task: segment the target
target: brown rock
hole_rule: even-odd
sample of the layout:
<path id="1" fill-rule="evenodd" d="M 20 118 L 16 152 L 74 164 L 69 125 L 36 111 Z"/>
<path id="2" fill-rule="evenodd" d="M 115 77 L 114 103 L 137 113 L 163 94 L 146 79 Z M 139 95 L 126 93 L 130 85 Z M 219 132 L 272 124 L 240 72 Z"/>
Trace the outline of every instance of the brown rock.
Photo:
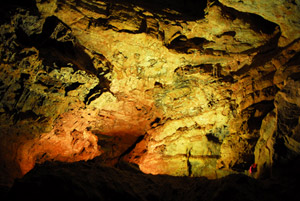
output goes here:
<path id="1" fill-rule="evenodd" d="M 299 4 L 294 1 L 287 1 L 281 0 L 276 2 L 271 0 L 267 1 L 260 0 L 256 1 L 245 0 L 241 1 L 237 0 L 220 0 L 220 2 L 227 6 L 232 7 L 240 11 L 254 13 L 261 16 L 270 21 L 276 23 L 281 27 L 282 35 L 279 41 L 279 46 L 285 46 L 292 42 L 300 36 L 299 33 L 300 26 L 299 21 L 300 17 L 299 10 Z"/>
<path id="2" fill-rule="evenodd" d="M 270 113 L 264 118 L 260 131 L 260 137 L 255 147 L 255 163 L 257 164 L 258 168 L 256 175 L 256 177 L 267 177 L 271 176 L 272 172 L 272 167 L 274 162 L 275 152 L 274 146 L 276 142 L 277 132 L 276 134 L 277 127 L 277 123 L 276 114 L 274 111 Z"/>

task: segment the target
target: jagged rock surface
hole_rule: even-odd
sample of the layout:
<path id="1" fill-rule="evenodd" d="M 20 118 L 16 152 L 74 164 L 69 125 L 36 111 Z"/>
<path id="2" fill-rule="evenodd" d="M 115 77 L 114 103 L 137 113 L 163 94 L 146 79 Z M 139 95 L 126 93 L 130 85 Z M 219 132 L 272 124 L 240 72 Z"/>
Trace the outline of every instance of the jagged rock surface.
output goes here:
<path id="1" fill-rule="evenodd" d="M 168 0 L 162 2 L 112 1 L 36 0 L 22 7 L 7 6 L 8 12 L 3 14 L 0 31 L 1 48 L 0 80 L 0 119 L 0 155 L 2 172 L 1 183 L 11 183 L 14 178 L 22 176 L 38 163 L 55 160 L 72 162 L 91 159 L 97 156 L 106 164 L 115 164 L 120 161 L 134 163 L 145 173 L 184 176 L 203 176 L 215 178 L 238 172 L 245 172 L 253 162 L 259 163 L 259 173 L 264 174 L 269 171 L 274 161 L 282 161 L 286 154 L 291 158 L 299 153 L 299 56 L 300 48 L 298 20 L 300 3 L 296 1 L 275 2 L 249 1 L 207 1 L 186 5 L 179 1 L 168 5 Z M 272 5 L 277 6 L 279 14 L 273 10 Z"/>

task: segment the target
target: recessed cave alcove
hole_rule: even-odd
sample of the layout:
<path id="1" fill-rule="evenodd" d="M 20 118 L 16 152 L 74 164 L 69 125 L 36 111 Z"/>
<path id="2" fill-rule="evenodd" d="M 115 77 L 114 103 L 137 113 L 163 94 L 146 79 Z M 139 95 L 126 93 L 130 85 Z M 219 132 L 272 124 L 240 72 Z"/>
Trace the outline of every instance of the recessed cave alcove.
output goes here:
<path id="1" fill-rule="evenodd" d="M 13 0 L 0 5 L 0 200 L 26 199 L 35 200 L 134 200 L 150 201 L 155 200 L 174 201 L 263 200 L 297 200 L 300 160 L 300 1 L 242 0 L 85 0 Z"/>

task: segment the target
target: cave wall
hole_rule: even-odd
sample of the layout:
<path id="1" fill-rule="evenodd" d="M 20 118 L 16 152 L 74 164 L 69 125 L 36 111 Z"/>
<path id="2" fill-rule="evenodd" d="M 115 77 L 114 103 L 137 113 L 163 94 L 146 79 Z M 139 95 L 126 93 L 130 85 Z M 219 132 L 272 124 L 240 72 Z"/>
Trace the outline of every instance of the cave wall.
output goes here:
<path id="1" fill-rule="evenodd" d="M 14 178 L 23 176 L 37 164 L 49 161 L 64 161 L 71 162 L 98 158 L 101 163 L 113 165 L 123 162 L 137 165 L 142 172 L 153 174 L 165 174 L 179 176 L 203 176 L 215 178 L 238 172 L 245 172 L 253 162 L 258 163 L 258 176 L 270 175 L 273 164 L 291 160 L 300 153 L 299 122 L 300 111 L 299 86 L 299 52 L 300 46 L 299 35 L 300 1 L 235 1 L 231 0 L 209 1 L 137 1 L 37 0 L 20 3 L 13 1 L 3 6 L 0 34 L 0 100 L 0 135 L 1 183 L 11 183 Z"/>

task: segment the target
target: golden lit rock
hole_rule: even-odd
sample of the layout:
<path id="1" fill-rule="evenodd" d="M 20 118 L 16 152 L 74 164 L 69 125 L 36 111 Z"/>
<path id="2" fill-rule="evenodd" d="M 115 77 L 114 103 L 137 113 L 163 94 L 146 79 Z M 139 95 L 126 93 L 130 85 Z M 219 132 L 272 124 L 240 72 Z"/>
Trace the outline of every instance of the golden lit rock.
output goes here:
<path id="1" fill-rule="evenodd" d="M 269 0 L 271 1 L 257 0 L 259 1 L 245 0 L 241 1 L 237 0 L 220 0 L 220 2 L 229 7 L 232 7 L 240 11 L 244 12 L 248 12 L 257 14 L 268 20 L 273 22 L 279 25 L 282 31 L 282 35 L 279 41 L 279 46 L 285 46 L 292 42 L 298 38 L 299 38 L 300 28 L 299 19 L 300 21 L 299 2 L 293 1 L 286 1 L 282 0 L 276 1 Z"/>
<path id="2" fill-rule="evenodd" d="M 94 159 L 105 165 L 118 166 L 125 164 L 136 165 L 143 172 L 149 174 L 164 174 L 176 176 L 205 177 L 214 179 L 237 173 L 246 174 L 251 164 L 256 163 L 258 167 L 257 177 L 270 176 L 274 161 L 279 163 L 286 160 L 292 160 L 300 154 L 299 137 L 299 51 L 299 1 L 240 1 L 230 0 L 189 2 L 164 0 L 160 5 L 155 2 L 93 0 L 66 1 L 51 0 L 45 1 L 37 0 L 26 6 L 19 4 L 3 7 L 9 9 L 10 14 L 3 13 L 0 29 L 0 137 L 1 183 L 10 184 L 16 177 L 21 177 L 36 165 L 48 161 L 74 162 Z"/>

